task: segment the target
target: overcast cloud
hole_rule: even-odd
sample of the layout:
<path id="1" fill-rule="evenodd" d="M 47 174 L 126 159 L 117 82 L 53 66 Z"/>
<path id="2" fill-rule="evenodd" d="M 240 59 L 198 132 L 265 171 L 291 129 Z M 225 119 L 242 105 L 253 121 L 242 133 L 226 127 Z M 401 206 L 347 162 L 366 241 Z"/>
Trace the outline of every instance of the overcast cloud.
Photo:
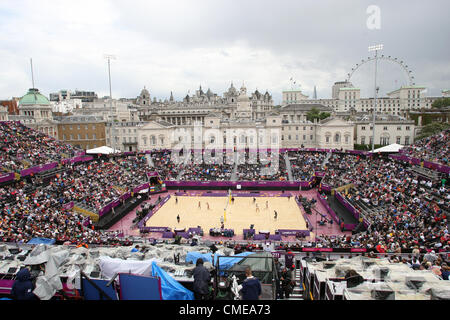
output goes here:
<path id="1" fill-rule="evenodd" d="M 450 4 L 449 0 L 398 0 L 394 1 L 336 0 L 225 0 L 142 1 L 70 0 L 1 0 L 0 5 L 0 100 L 23 95 L 31 86 L 29 59 L 33 58 L 36 85 L 46 96 L 61 89 L 94 90 L 101 96 L 109 94 L 107 65 L 103 55 L 107 53 L 116 55 L 117 59 L 112 62 L 113 97 L 136 97 L 145 85 L 158 100 L 168 98 L 172 90 L 176 99 L 181 99 L 190 91 L 192 95 L 200 84 L 221 95 L 229 87 L 231 80 L 239 88 L 244 80 L 249 91 L 259 90 L 272 92 L 276 103 L 281 103 L 281 91 L 290 87 L 289 79 L 293 77 L 307 95 L 312 95 L 316 85 L 319 98 L 330 98 L 333 82 L 344 80 L 354 65 L 370 55 L 367 51 L 368 46 L 380 43 L 384 44 L 383 54 L 401 58 L 412 71 L 417 84 L 428 87 L 428 95 L 440 96 L 443 89 L 450 89 L 450 22 L 448 15 Z M 400 67 L 388 62 L 380 62 L 379 80 L 382 94 L 407 83 L 407 79 Z M 373 64 L 360 67 L 352 79 L 353 84 L 362 89 L 362 96 L 373 96 Z M 369 16 L 366 12 L 369 5 L 377 5 L 381 10 L 381 30 L 368 30 L 366 23 Z"/>

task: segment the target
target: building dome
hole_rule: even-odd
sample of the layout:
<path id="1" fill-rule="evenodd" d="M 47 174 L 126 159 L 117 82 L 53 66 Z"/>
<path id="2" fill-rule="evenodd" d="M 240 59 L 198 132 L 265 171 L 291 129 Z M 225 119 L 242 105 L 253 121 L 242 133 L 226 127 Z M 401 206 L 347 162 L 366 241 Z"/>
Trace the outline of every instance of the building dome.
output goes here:
<path id="1" fill-rule="evenodd" d="M 142 97 L 142 98 L 146 99 L 150 98 L 150 94 L 148 90 L 144 87 L 144 88 L 141 92 L 140 97 Z"/>
<path id="2" fill-rule="evenodd" d="M 19 101 L 19 106 L 28 105 L 46 105 L 50 106 L 50 102 L 49 101 L 45 96 L 40 93 L 38 89 L 34 88 L 30 88 L 27 94 L 22 97 Z"/>

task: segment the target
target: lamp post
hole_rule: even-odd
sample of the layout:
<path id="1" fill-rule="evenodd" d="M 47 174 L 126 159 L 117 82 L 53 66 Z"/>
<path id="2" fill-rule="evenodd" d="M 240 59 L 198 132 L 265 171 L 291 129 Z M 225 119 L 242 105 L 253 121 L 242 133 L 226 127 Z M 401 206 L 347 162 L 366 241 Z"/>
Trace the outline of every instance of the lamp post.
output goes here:
<path id="1" fill-rule="evenodd" d="M 110 133 L 110 142 L 113 149 L 113 153 L 115 153 L 116 148 L 115 147 L 115 142 L 113 142 L 113 138 L 114 124 L 113 115 L 112 96 L 111 78 L 110 65 L 110 61 L 111 59 L 115 59 L 117 58 L 113 55 L 109 54 L 105 54 L 104 57 L 105 58 L 107 59 L 108 65 L 109 88 L 110 94 L 110 118 L 111 122 Z"/>
<path id="2" fill-rule="evenodd" d="M 368 52 L 375 51 L 375 94 L 374 98 L 373 119 L 373 127 L 372 132 L 373 130 L 372 141 L 372 153 L 374 152 L 375 140 L 375 130 L 376 114 L 377 100 L 377 96 L 379 88 L 377 86 L 377 69 L 378 51 L 382 50 L 383 49 L 383 45 L 382 44 L 378 45 L 368 47 Z"/>

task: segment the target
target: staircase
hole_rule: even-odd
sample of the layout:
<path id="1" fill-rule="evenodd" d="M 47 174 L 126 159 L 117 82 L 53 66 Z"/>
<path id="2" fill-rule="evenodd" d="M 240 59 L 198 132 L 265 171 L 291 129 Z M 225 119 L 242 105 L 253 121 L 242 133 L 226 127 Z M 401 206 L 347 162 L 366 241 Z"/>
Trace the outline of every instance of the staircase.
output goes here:
<path id="1" fill-rule="evenodd" d="M 300 269 L 296 268 L 295 271 L 295 280 L 296 284 L 294 288 L 292 293 L 291 293 L 289 298 L 283 300 L 304 300 L 303 297 L 303 290 L 302 283 L 300 277 Z"/>
<path id="2" fill-rule="evenodd" d="M 328 162 L 330 158 L 332 155 L 332 154 L 330 151 L 328 154 L 327 152 L 327 157 L 326 157 L 321 165 L 321 168 L 325 168 L 324 167 Z"/>
<path id="3" fill-rule="evenodd" d="M 286 167 L 286 168 L 288 175 L 288 180 L 290 181 L 294 181 L 293 175 L 292 172 L 291 164 L 289 158 L 288 153 L 285 153 L 284 156 Z"/>
<path id="4" fill-rule="evenodd" d="M 230 180 L 231 181 L 237 181 L 238 177 L 238 157 L 237 153 L 235 154 L 234 155 L 234 165 L 232 173 Z"/>

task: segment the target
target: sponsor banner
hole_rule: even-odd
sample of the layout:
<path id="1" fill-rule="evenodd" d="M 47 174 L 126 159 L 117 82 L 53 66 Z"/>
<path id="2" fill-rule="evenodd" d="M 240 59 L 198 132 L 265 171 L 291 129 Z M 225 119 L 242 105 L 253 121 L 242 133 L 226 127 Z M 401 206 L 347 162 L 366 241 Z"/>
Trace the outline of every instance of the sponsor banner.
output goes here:
<path id="1" fill-rule="evenodd" d="M 71 210 L 74 206 L 74 202 L 72 202 L 74 201 L 70 202 L 66 204 L 63 205 L 63 209 L 67 210 Z"/>
<path id="2" fill-rule="evenodd" d="M 15 175 L 12 171 L 12 173 L 4 174 L 0 175 L 0 183 L 1 183 L 13 180 L 15 179 Z"/>

